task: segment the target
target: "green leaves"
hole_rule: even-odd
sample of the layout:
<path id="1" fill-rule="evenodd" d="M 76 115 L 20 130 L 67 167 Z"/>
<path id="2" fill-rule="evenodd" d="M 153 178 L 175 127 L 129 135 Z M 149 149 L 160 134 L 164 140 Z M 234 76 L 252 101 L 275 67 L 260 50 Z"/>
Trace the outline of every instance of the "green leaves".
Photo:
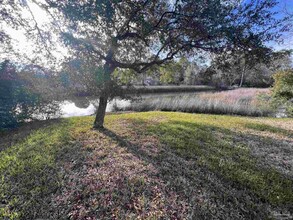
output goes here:
<path id="1" fill-rule="evenodd" d="M 274 77 L 275 82 L 272 90 L 273 100 L 272 104 L 277 108 L 280 108 L 282 105 L 286 110 L 286 114 L 291 117 L 293 117 L 293 70 L 289 70 L 285 71 L 282 71 L 275 74 Z"/>
<path id="2" fill-rule="evenodd" d="M 184 69 L 183 68 L 182 63 L 178 62 L 170 62 L 159 68 L 160 74 L 160 80 L 161 82 L 170 84 L 174 83 L 178 83 L 182 81 Z"/>
<path id="3" fill-rule="evenodd" d="M 287 70 L 289 71 L 284 71 L 276 73 L 274 76 L 275 83 L 274 84 L 273 92 L 273 96 L 277 98 L 281 98 L 287 100 L 289 100 L 293 98 L 293 70 Z"/>
<path id="4" fill-rule="evenodd" d="M 30 77 L 28 72 L 22 75 L 17 71 L 16 66 L 12 63 L 5 61 L 0 70 L 0 119 L 1 117 L 0 125 L 0 129 L 12 128 L 17 126 L 18 123 L 33 119 L 33 115 L 42 114 L 47 117 L 52 114 L 53 116 L 58 110 L 57 104 L 50 101 L 45 98 L 41 95 L 41 91 L 33 90 L 33 84 L 40 84 L 46 80 L 45 78 L 40 78 L 37 82 L 37 76 L 34 71 Z M 49 107 L 50 103 L 52 105 Z"/>

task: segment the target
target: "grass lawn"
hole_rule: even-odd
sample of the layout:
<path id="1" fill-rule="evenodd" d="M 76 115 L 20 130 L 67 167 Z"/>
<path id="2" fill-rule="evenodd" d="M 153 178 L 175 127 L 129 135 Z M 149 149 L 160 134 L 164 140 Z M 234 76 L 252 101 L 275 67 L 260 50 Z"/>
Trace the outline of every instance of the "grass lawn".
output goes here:
<path id="1" fill-rule="evenodd" d="M 106 116 L 105 131 L 92 130 L 93 117 L 78 117 L 39 123 L 26 124 L 18 130 L 0 134 L 0 219 L 172 219 L 291 219 L 293 215 L 293 119 L 256 118 L 165 112 L 149 112 L 143 113 L 115 114 Z"/>

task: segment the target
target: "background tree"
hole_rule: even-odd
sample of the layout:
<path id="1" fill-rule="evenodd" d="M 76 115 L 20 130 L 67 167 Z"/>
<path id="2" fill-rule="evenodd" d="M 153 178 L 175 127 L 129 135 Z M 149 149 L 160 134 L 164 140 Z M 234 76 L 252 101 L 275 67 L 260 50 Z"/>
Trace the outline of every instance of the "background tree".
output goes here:
<path id="1" fill-rule="evenodd" d="M 245 84 L 251 86 L 263 86 L 267 87 L 272 85 L 273 80 L 272 76 L 274 72 L 279 71 L 285 68 L 289 68 L 291 64 L 290 59 L 291 51 L 283 51 L 275 52 L 269 48 L 264 47 L 260 48 L 251 49 L 244 51 L 238 48 L 231 51 L 226 51 L 221 54 L 216 56 L 212 62 L 211 67 L 218 73 L 214 76 L 223 83 L 229 86 L 236 85 L 241 87 Z"/>
<path id="2" fill-rule="evenodd" d="M 267 62 L 261 62 L 257 64 L 247 72 L 246 77 L 245 85 L 251 87 L 269 87 L 273 85 L 274 81 L 273 77 L 274 73 L 290 69 L 292 68 L 292 63 L 291 56 L 292 52 L 289 50 L 283 50 L 281 51 L 274 52 L 269 54 L 271 55 L 267 58 Z"/>
<path id="3" fill-rule="evenodd" d="M 184 83 L 188 85 L 194 85 L 195 83 L 195 79 L 196 75 L 200 72 L 200 68 L 197 64 L 196 62 L 189 62 L 188 66 L 186 67 L 185 72 Z"/>
<path id="4" fill-rule="evenodd" d="M 196 84 L 203 85 L 208 85 L 212 86 L 221 87 L 223 86 L 221 80 L 217 80 L 217 83 L 214 82 L 215 75 L 217 75 L 217 71 L 211 66 L 207 67 L 206 65 L 205 67 L 201 69 L 198 73 L 195 78 Z"/>
<path id="5" fill-rule="evenodd" d="M 293 72 L 292 70 L 288 70 L 286 71 L 282 71 L 275 74 L 274 77 L 275 81 L 273 91 L 273 95 L 276 96 L 283 98 L 286 100 L 289 100 L 293 98 Z"/>
<path id="6" fill-rule="evenodd" d="M 167 63 L 166 63 L 159 68 L 160 76 L 160 81 L 165 84 L 177 84 L 177 85 L 181 84 L 184 80 L 184 68 L 179 62 L 171 61 Z"/>
<path id="7" fill-rule="evenodd" d="M 199 68 L 195 62 L 193 62 L 189 61 L 186 57 L 182 57 L 178 60 L 174 60 L 170 62 L 164 64 L 159 68 L 160 76 L 160 80 L 162 83 L 169 84 L 174 84 L 181 85 L 179 84 L 193 85 L 194 83 L 195 75 L 199 72 Z"/>
<path id="8" fill-rule="evenodd" d="M 221 75 L 223 79 L 227 82 L 229 86 L 231 86 L 237 83 L 239 87 L 242 87 L 246 76 L 248 72 L 260 63 L 266 62 L 269 53 L 273 51 L 268 48 L 259 48 L 244 50 L 237 48 L 232 50 L 226 51 L 219 55 L 213 60 L 212 64 L 213 68 L 218 69 L 216 70 L 221 71 Z"/>

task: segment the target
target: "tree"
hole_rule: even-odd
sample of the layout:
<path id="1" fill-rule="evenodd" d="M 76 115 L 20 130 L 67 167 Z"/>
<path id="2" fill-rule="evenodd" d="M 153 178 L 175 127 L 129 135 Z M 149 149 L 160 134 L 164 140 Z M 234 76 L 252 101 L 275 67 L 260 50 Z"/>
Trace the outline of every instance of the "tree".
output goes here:
<path id="1" fill-rule="evenodd" d="M 228 50 L 217 56 L 215 58 L 212 63 L 213 68 L 221 72 L 221 76 L 228 85 L 231 86 L 237 83 L 240 88 L 243 84 L 248 71 L 255 67 L 258 64 L 263 62 L 267 59 L 268 53 L 272 52 L 272 50 L 264 47 L 265 48 L 260 48 L 245 50 L 238 48 L 232 50 Z"/>
<path id="2" fill-rule="evenodd" d="M 188 85 L 194 85 L 195 83 L 195 79 L 196 75 L 200 72 L 200 69 L 196 62 L 190 62 L 186 68 L 185 71 L 184 83 Z"/>
<path id="3" fill-rule="evenodd" d="M 100 62 L 96 62 L 88 57 L 82 57 L 64 62 L 62 66 L 61 74 L 60 75 L 62 83 L 65 88 L 66 92 L 66 96 L 72 99 L 76 96 L 95 96 L 102 93 L 104 88 L 104 82 L 107 81 L 108 96 L 110 99 L 118 96 L 123 97 L 127 91 L 125 87 L 122 90 L 121 86 L 125 86 L 130 84 L 132 79 L 135 75 L 132 70 L 126 69 L 120 69 L 116 68 L 112 75 L 110 79 L 106 79 L 104 73 L 103 64 Z"/>
<path id="4" fill-rule="evenodd" d="M 194 84 L 194 79 L 196 74 L 199 70 L 198 66 L 194 62 L 190 62 L 186 57 L 181 57 L 179 60 L 168 62 L 162 65 L 159 69 L 160 75 L 160 79 L 162 83 L 173 84 L 178 84 L 176 85 L 185 84 L 190 85 Z"/>
<path id="5" fill-rule="evenodd" d="M 58 44 L 54 43 L 56 38 L 53 34 L 54 29 L 45 25 L 41 24 L 35 16 L 31 4 L 35 0 L 21 0 L 17 1 L 13 0 L 0 0 L 0 59 L 3 60 L 7 59 L 16 62 L 37 64 L 46 65 L 50 63 L 54 66 L 55 58 L 53 55 L 57 49 Z M 27 41 L 29 46 L 26 49 L 22 43 L 23 41 Z M 21 38 L 20 42 L 17 41 Z"/>
<path id="6" fill-rule="evenodd" d="M 291 51 L 280 51 L 276 52 L 269 48 L 265 47 L 256 48 L 247 50 L 243 50 L 240 48 L 232 49 L 234 50 L 225 51 L 221 54 L 216 56 L 212 62 L 212 66 L 218 73 L 224 82 L 231 86 L 236 84 L 240 87 L 242 87 L 246 80 L 250 80 L 249 84 L 254 85 L 258 85 L 257 81 L 261 84 L 261 80 L 267 81 L 267 84 L 264 82 L 268 87 L 272 81 L 272 77 L 273 73 L 284 68 L 286 68 L 291 64 L 289 63 Z M 252 81 L 255 80 L 255 83 Z"/>
<path id="7" fill-rule="evenodd" d="M 171 84 L 176 84 L 178 85 L 183 82 L 184 78 L 184 70 L 182 66 L 181 66 L 179 62 L 171 61 L 167 63 L 166 63 L 159 68 L 160 76 L 160 80 L 162 83 Z"/>
<path id="8" fill-rule="evenodd" d="M 274 97 L 278 97 L 287 101 L 293 98 L 293 70 L 287 70 L 285 71 L 281 71 L 275 74 L 274 77 L 275 83 L 274 81 L 273 94 Z"/>
<path id="9" fill-rule="evenodd" d="M 221 81 L 219 81 L 216 83 L 213 82 L 213 79 L 216 74 L 217 76 L 217 73 L 215 69 L 211 66 L 207 67 L 206 65 L 206 67 L 200 70 L 196 77 L 196 84 L 203 85 L 210 85 L 218 87 L 222 87 L 224 85 L 221 85 Z"/>
<path id="10" fill-rule="evenodd" d="M 283 51 L 279 51 L 271 53 L 269 57 L 267 58 L 267 62 L 264 62 L 256 63 L 256 65 L 247 72 L 246 77 L 246 83 L 244 83 L 248 86 L 261 87 L 267 87 L 272 86 L 274 81 L 273 77 L 274 73 L 290 69 L 292 66 L 292 61 L 290 55 L 291 57 L 292 52 L 289 50 L 281 50 Z"/>
<path id="11" fill-rule="evenodd" d="M 106 106 L 111 92 L 113 74 L 117 68 L 124 69 L 131 69 L 140 74 L 146 71 L 154 65 L 160 65 L 171 60 L 178 55 L 195 53 L 199 50 L 218 52 L 226 48 L 240 47 L 245 48 L 255 48 L 261 46 L 264 41 L 276 40 L 283 29 L 283 22 L 287 19 L 277 19 L 270 10 L 277 4 L 277 0 L 252 0 L 247 3 L 239 0 L 230 1 L 224 0 L 200 0 L 196 1 L 190 0 L 177 0 L 173 1 L 165 0 L 139 0 L 135 1 L 129 0 L 86 0 L 82 1 L 76 0 L 65 1 L 45 0 L 46 4 L 35 0 L 34 2 L 40 5 L 51 15 L 58 12 L 65 22 L 60 29 L 64 42 L 68 45 L 73 56 L 78 57 L 87 57 L 94 63 L 102 63 L 101 73 L 103 81 L 99 86 L 99 106 L 93 127 L 99 128 L 103 127 Z"/>

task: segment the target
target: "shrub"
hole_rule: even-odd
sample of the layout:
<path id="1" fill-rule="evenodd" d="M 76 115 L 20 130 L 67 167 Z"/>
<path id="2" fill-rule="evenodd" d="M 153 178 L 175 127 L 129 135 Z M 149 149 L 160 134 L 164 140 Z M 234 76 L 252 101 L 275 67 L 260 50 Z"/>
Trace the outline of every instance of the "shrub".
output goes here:
<path id="1" fill-rule="evenodd" d="M 16 66 L 6 60 L 0 64 L 0 125 L 0 129 L 4 129 L 16 127 L 18 123 L 37 118 L 49 118 L 50 115 L 54 115 L 59 109 L 57 103 L 53 103 L 49 100 L 43 99 L 41 95 L 33 91 L 28 87 L 28 83 L 19 76 L 16 69 Z"/>
<path id="2" fill-rule="evenodd" d="M 293 101 L 292 103 L 293 95 L 293 71 L 292 69 L 290 70 L 282 71 L 275 74 L 274 77 L 275 82 L 272 91 L 273 100 L 273 104 L 276 107 L 282 106 L 282 105 L 286 108 L 288 116 L 293 116 Z"/>
<path id="3" fill-rule="evenodd" d="M 10 80 L 0 79 L 0 113 L 1 117 L 0 128 L 7 128 L 16 127 L 17 123 L 24 120 L 29 117 L 30 113 L 29 112 L 29 106 L 33 106 L 38 102 L 38 98 L 35 94 L 31 94 L 25 90 L 25 88 L 17 81 Z"/>
<path id="4" fill-rule="evenodd" d="M 273 90 L 273 95 L 274 97 L 278 97 L 287 100 L 291 100 L 289 99 L 293 98 L 293 70 L 289 70 L 285 71 L 279 72 L 274 75 L 274 81 L 275 79 Z"/>

